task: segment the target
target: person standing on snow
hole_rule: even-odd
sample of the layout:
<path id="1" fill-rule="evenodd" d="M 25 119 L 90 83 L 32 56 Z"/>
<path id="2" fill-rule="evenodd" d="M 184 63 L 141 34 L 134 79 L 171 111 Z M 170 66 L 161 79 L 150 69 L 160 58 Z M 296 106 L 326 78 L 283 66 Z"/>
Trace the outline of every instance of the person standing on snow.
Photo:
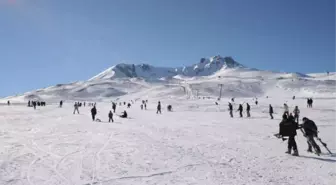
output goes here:
<path id="1" fill-rule="evenodd" d="M 296 129 L 298 128 L 298 124 L 295 122 L 293 117 L 288 117 L 287 119 L 287 114 L 284 113 L 283 116 L 283 120 L 280 122 L 279 127 L 280 127 L 279 136 L 283 137 L 284 136 L 288 136 L 288 150 L 285 152 L 290 155 L 293 148 L 293 152 L 294 151 L 292 155 L 294 156 L 298 156 L 299 155 L 296 142 L 295 139 L 296 134 L 297 136 Z"/>
<path id="2" fill-rule="evenodd" d="M 247 117 L 250 117 L 250 106 L 247 102 L 246 113 L 247 111 Z"/>
<path id="3" fill-rule="evenodd" d="M 294 117 L 296 122 L 299 123 L 299 119 L 300 109 L 299 111 L 298 106 L 295 106 L 295 108 L 293 112 L 294 113 Z"/>
<path id="4" fill-rule="evenodd" d="M 77 101 L 74 105 L 74 110 L 73 114 L 75 114 L 76 110 L 79 115 L 79 111 Z"/>
<path id="5" fill-rule="evenodd" d="M 271 119 L 275 119 L 273 117 L 274 110 L 273 112 L 273 108 L 270 103 L 269 108 L 269 113 L 271 117 Z"/>
<path id="6" fill-rule="evenodd" d="M 289 114 L 289 109 L 287 104 L 285 102 L 284 107 L 284 114 L 287 114 L 288 117 Z"/>
<path id="7" fill-rule="evenodd" d="M 242 113 L 243 111 L 243 107 L 240 103 L 239 106 L 239 107 L 237 111 L 239 111 L 240 117 L 243 117 Z"/>
<path id="8" fill-rule="evenodd" d="M 114 122 L 113 118 L 113 114 L 111 110 L 108 115 L 109 119 L 109 122 L 112 122 L 110 121 Z"/>
<path id="9" fill-rule="evenodd" d="M 95 117 L 97 113 L 97 110 L 95 105 L 91 110 L 92 120 L 95 121 Z"/>
<path id="10" fill-rule="evenodd" d="M 233 107 L 231 103 L 229 101 L 229 106 L 228 104 L 229 108 L 229 111 L 231 119 L 233 116 L 233 112 L 232 114 L 233 108 Z"/>
<path id="11" fill-rule="evenodd" d="M 59 104 L 59 107 L 62 108 L 63 103 L 62 99 Z"/>
<path id="12" fill-rule="evenodd" d="M 308 152 L 312 152 L 312 147 L 314 147 L 314 148 L 319 155 L 321 153 L 321 149 L 320 148 L 317 144 L 314 139 L 314 137 L 318 137 L 318 130 L 316 124 L 315 125 L 314 121 L 308 119 L 308 118 L 305 117 L 301 120 L 303 120 L 303 124 L 300 125 L 299 128 L 303 128 L 305 133 L 304 135 L 307 139 L 308 147 Z"/>
<path id="13" fill-rule="evenodd" d="M 112 108 L 114 113 L 116 112 L 116 103 L 113 102 L 112 104 Z"/>
<path id="14" fill-rule="evenodd" d="M 161 115 L 161 104 L 159 100 L 157 107 L 157 114 L 160 113 Z"/>

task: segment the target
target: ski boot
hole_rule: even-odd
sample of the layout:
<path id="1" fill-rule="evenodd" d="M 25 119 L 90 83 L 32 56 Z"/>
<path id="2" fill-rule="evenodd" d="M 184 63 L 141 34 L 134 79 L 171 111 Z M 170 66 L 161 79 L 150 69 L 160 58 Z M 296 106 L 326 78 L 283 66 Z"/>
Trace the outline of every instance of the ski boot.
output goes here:
<path id="1" fill-rule="evenodd" d="M 313 153 L 312 148 L 308 148 L 307 151 L 307 152 L 312 153 L 312 151 Z"/>
<path id="2" fill-rule="evenodd" d="M 293 154 L 291 155 L 295 156 L 299 156 L 298 150 L 294 150 Z"/>

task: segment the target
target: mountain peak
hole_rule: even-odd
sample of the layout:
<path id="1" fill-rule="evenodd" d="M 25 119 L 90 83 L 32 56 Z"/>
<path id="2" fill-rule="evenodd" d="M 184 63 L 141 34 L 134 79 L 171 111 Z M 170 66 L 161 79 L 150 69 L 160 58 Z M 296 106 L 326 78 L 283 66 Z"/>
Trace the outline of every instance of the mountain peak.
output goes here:
<path id="1" fill-rule="evenodd" d="M 245 67 L 237 62 L 231 57 L 223 57 L 218 55 L 208 58 L 201 58 L 199 62 L 190 66 L 179 67 L 175 68 L 163 67 L 155 67 L 151 65 L 142 63 L 140 64 L 129 64 L 121 63 L 111 67 L 90 79 L 90 81 L 93 80 L 111 79 L 120 78 L 134 78 L 138 77 L 148 79 L 155 79 L 171 77 L 178 75 L 189 76 L 189 77 L 200 76 L 208 76 L 213 74 L 217 72 L 222 69 L 235 68 L 240 68 Z"/>

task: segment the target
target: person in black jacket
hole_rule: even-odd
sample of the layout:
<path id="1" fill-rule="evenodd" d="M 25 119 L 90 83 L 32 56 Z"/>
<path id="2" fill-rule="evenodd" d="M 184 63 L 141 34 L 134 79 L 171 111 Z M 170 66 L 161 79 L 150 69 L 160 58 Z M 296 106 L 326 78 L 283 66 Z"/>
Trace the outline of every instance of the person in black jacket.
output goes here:
<path id="1" fill-rule="evenodd" d="M 294 152 L 293 153 L 294 156 L 298 156 L 299 154 L 297 149 L 297 145 L 295 139 L 296 134 L 297 136 L 296 130 L 298 127 L 297 123 L 294 121 L 294 117 L 293 116 L 289 116 L 287 119 L 287 114 L 284 113 L 283 115 L 283 119 L 280 123 L 279 126 L 280 128 L 279 135 L 283 137 L 286 136 L 288 136 L 288 149 L 286 152 L 287 154 L 291 154 L 292 148 Z"/>
<path id="2" fill-rule="evenodd" d="M 275 119 L 273 117 L 274 110 L 273 112 L 273 108 L 270 103 L 269 108 L 269 113 L 271 117 L 271 119 Z"/>
<path id="3" fill-rule="evenodd" d="M 95 117 L 97 113 L 97 110 L 95 106 L 91 109 L 92 120 L 95 121 Z"/>
<path id="4" fill-rule="evenodd" d="M 247 111 L 247 117 L 250 117 L 250 106 L 247 102 L 246 113 Z"/>
<path id="5" fill-rule="evenodd" d="M 128 116 L 126 110 L 124 110 L 123 114 L 119 116 L 122 118 L 127 118 Z"/>
<path id="6" fill-rule="evenodd" d="M 229 110 L 231 118 L 233 117 L 233 112 L 232 114 L 233 108 L 233 107 L 231 103 L 229 101 L 229 105 L 227 106 L 229 106 Z"/>
<path id="7" fill-rule="evenodd" d="M 116 112 L 116 103 L 113 102 L 112 104 L 112 108 L 114 113 Z"/>
<path id="8" fill-rule="evenodd" d="M 300 125 L 300 128 L 303 128 L 305 133 L 305 137 L 307 138 L 308 147 L 307 151 L 310 152 L 312 152 L 312 147 L 314 147 L 315 148 L 317 153 L 321 153 L 321 149 L 320 148 L 315 141 L 314 138 L 318 136 L 318 130 L 316 124 L 311 120 L 305 117 L 302 119 L 303 123 L 303 124 Z"/>
<path id="9" fill-rule="evenodd" d="M 112 122 L 110 121 L 114 122 L 113 118 L 113 114 L 111 110 L 108 115 L 109 119 L 109 122 Z"/>
<path id="10" fill-rule="evenodd" d="M 157 107 L 157 114 L 160 113 L 161 115 L 161 104 L 159 100 Z"/>
<path id="11" fill-rule="evenodd" d="M 240 117 L 243 117 L 242 113 L 243 111 L 243 107 L 240 103 L 239 106 L 239 107 L 237 111 L 239 111 Z"/>

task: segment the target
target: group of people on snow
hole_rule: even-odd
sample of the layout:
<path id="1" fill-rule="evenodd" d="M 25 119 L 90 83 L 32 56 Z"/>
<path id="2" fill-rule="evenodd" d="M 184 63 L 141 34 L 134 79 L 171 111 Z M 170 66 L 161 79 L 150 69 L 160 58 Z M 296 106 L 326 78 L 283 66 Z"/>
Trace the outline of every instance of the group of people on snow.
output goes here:
<path id="1" fill-rule="evenodd" d="M 307 106 L 308 108 L 312 108 L 313 106 L 313 99 L 311 98 L 307 98 Z"/>
<path id="2" fill-rule="evenodd" d="M 247 117 L 251 117 L 250 112 L 251 108 L 249 104 L 250 103 L 246 103 L 246 111 Z M 237 110 L 238 112 L 239 110 L 239 116 L 242 117 L 243 117 L 243 108 L 242 104 L 239 104 L 239 106 Z M 228 107 L 229 105 L 229 111 L 230 117 L 233 117 L 233 107 L 231 103 L 229 101 Z"/>

